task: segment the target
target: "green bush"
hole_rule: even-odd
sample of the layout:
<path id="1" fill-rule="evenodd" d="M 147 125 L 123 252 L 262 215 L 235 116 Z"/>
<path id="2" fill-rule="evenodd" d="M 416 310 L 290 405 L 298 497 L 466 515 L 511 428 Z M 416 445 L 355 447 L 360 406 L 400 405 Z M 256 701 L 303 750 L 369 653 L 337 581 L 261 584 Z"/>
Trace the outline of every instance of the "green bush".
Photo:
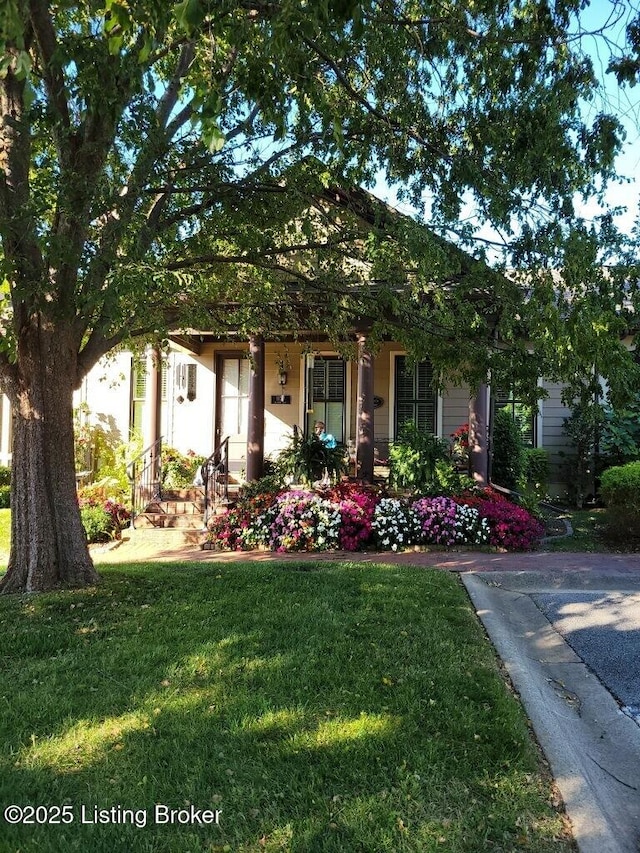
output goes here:
<path id="1" fill-rule="evenodd" d="M 93 505 L 88 505 L 80 508 L 83 526 L 89 543 L 102 542 L 110 540 L 113 535 L 113 524 L 111 515 L 101 506 Z"/>
<path id="2" fill-rule="evenodd" d="M 545 450 L 541 448 L 525 448 L 524 453 L 523 478 L 526 485 L 527 489 L 532 491 L 539 500 L 547 496 L 550 477 L 549 459 Z"/>
<path id="3" fill-rule="evenodd" d="M 10 507 L 10 495 L 11 489 L 10 485 L 11 481 L 11 468 L 6 466 L 0 465 L 0 509 L 6 509 Z"/>
<path id="4" fill-rule="evenodd" d="M 446 479 L 448 470 L 452 468 L 449 458 L 449 442 L 426 432 L 420 431 L 413 422 L 408 422 L 403 428 L 398 440 L 391 444 L 389 450 L 389 481 L 391 486 L 402 489 L 408 489 L 421 494 L 429 494 L 439 485 L 440 481 Z"/>
<path id="5" fill-rule="evenodd" d="M 610 406 L 604 406 L 600 434 L 600 455 L 611 465 L 622 465 L 628 462 L 637 460 L 640 455 L 640 398 L 636 398 L 625 409 L 615 409 Z"/>
<path id="6" fill-rule="evenodd" d="M 331 479 L 336 479 L 347 470 L 345 446 L 339 444 L 332 448 L 328 446 L 317 435 L 313 434 L 302 436 L 295 430 L 289 445 L 281 450 L 274 464 L 276 477 L 283 479 L 290 478 L 293 482 L 309 484 L 322 479 L 326 471 Z"/>
<path id="7" fill-rule="evenodd" d="M 640 537 L 640 460 L 620 466 L 615 466 L 604 471 L 601 480 L 601 495 L 607 507 L 607 522 L 609 534 L 616 538 L 629 537 Z"/>
<path id="8" fill-rule="evenodd" d="M 191 487 L 196 475 L 205 461 L 205 457 L 197 455 L 193 451 L 183 454 L 174 448 L 170 447 L 162 447 L 162 486 L 166 489 L 179 489 Z"/>
<path id="9" fill-rule="evenodd" d="M 563 419 L 563 431 L 571 443 L 573 452 L 558 454 L 563 458 L 562 475 L 567 487 L 567 496 L 572 505 L 579 509 L 583 507 L 586 497 L 595 489 L 597 437 L 601 430 L 603 419 L 603 406 L 591 403 L 579 403 L 574 408 L 570 417 Z"/>
<path id="10" fill-rule="evenodd" d="M 280 476 L 276 473 L 268 474 L 255 481 L 244 483 L 239 490 L 237 497 L 238 501 L 249 500 L 267 494 L 275 495 L 283 489 L 285 484 Z"/>
<path id="11" fill-rule="evenodd" d="M 519 488 L 523 477 L 525 461 L 523 444 L 519 426 L 508 411 L 504 409 L 497 409 L 494 414 L 493 431 L 493 450 L 491 476 L 493 483 L 516 492 Z"/>

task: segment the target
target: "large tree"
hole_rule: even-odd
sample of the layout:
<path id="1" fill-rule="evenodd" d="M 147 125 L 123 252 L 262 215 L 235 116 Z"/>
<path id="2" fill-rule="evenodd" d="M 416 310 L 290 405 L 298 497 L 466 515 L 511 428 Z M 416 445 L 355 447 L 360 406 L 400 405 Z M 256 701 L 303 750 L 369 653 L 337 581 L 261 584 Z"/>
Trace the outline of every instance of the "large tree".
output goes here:
<path id="1" fill-rule="evenodd" d="M 618 124 L 608 115 L 582 120 L 580 106 L 598 87 L 589 60 L 571 45 L 583 0 L 324 0 L 305 4 L 292 0 L 99 0 L 5 0 L 0 9 L 0 233 L 5 296 L 0 347 L 0 378 L 15 410 L 12 494 L 12 547 L 4 591 L 37 590 L 96 582 L 77 507 L 74 476 L 72 393 L 99 358 L 131 336 L 162 335 L 169 321 L 176 328 L 229 322 L 252 331 L 277 323 L 301 317 L 334 330 L 360 310 L 380 332 L 399 317 L 416 352 L 431 350 L 438 364 L 459 367 L 461 343 L 466 345 L 464 364 L 482 374 L 491 364 L 490 338 L 510 343 L 509 359 L 524 363 L 522 291 L 468 266 L 437 237 L 455 225 L 463 243 L 472 236 L 460 219 L 470 204 L 510 242 L 522 222 L 520 259 L 540 264 L 540 233 L 555 246 L 570 229 L 574 193 L 595 191 L 594 177 L 610 174 L 618 144 Z M 398 188 L 402 199 L 424 214 L 430 230 L 390 223 L 385 213 L 373 214 L 364 233 L 360 195 L 349 187 L 374 186 L 380 175 Z M 363 269 L 380 284 L 366 295 L 355 287 Z M 546 281 L 535 291 L 550 314 L 555 298 Z"/>

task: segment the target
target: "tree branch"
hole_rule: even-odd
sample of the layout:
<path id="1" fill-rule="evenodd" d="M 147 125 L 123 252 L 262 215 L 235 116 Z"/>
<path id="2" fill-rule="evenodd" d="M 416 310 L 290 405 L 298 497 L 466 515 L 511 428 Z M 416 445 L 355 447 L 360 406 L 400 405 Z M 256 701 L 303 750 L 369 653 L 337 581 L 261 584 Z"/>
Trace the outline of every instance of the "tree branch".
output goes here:
<path id="1" fill-rule="evenodd" d="M 301 33 L 300 37 L 328 66 L 332 70 L 341 86 L 352 100 L 365 108 L 366 112 L 395 132 L 399 132 L 416 142 L 422 147 L 430 151 L 446 162 L 452 162 L 453 158 L 446 152 L 440 150 L 426 140 L 414 126 L 401 127 L 397 122 L 392 120 L 352 86 L 346 74 L 338 64 L 316 41 Z"/>
<path id="2" fill-rule="evenodd" d="M 158 104 L 156 112 L 157 122 L 160 127 L 165 127 L 172 112 L 178 100 L 181 86 L 185 76 L 192 64 L 195 54 L 195 45 L 193 41 L 190 41 L 183 46 L 171 79 L 165 91 Z"/>
<path id="3" fill-rule="evenodd" d="M 42 73 L 50 103 L 59 117 L 59 122 L 53 123 L 53 133 L 60 163 L 65 171 L 71 168 L 75 135 L 71 133 L 71 123 L 64 75 L 56 57 L 59 47 L 47 0 L 30 0 L 30 18 L 39 53 L 42 59 Z"/>

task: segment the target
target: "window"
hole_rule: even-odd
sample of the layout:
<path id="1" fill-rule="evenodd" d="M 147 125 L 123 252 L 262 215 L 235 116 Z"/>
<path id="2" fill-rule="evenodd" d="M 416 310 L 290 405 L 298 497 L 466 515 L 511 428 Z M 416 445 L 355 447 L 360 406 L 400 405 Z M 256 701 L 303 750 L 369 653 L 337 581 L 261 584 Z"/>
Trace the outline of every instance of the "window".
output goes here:
<path id="1" fill-rule="evenodd" d="M 407 356 L 395 356 L 395 389 L 394 438 L 397 439 L 403 428 L 407 423 L 413 421 L 420 431 L 436 434 L 437 395 L 433 387 L 433 369 L 431 363 L 425 360 L 418 363 L 410 364 Z"/>
<path id="2" fill-rule="evenodd" d="M 222 437 L 240 435 L 246 435 L 248 424 L 248 413 L 250 362 L 248 358 L 232 356 L 221 357 L 220 384 L 220 429 Z"/>
<path id="3" fill-rule="evenodd" d="M 136 432 L 142 434 L 144 431 L 144 410 L 146 403 L 148 391 L 148 386 L 151 379 L 145 361 L 134 358 L 132 368 L 131 415 L 131 433 Z M 163 359 L 161 382 L 161 398 L 164 403 L 167 399 L 167 364 Z"/>
<path id="4" fill-rule="evenodd" d="M 523 442 L 525 446 L 532 448 L 536 446 L 536 412 L 534 407 L 514 397 L 512 392 L 507 392 L 499 390 L 495 393 L 495 409 L 506 409 L 511 415 L 513 420 L 518 424 Z"/>
<path id="5" fill-rule="evenodd" d="M 344 360 L 337 356 L 330 356 L 322 357 L 316 356 L 313 367 L 308 374 L 308 380 L 311 386 L 311 393 L 312 411 L 308 412 L 307 425 L 307 433 L 313 432 L 314 421 L 323 421 L 325 425 L 325 431 L 333 435 L 338 442 L 344 442 L 345 379 L 346 375 Z"/>

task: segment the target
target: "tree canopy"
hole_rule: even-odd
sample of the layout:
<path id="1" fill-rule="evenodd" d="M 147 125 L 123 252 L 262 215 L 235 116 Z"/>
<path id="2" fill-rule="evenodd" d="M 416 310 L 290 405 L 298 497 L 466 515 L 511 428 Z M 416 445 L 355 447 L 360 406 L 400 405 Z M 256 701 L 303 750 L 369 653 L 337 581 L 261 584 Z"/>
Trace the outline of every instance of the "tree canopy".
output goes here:
<path id="1" fill-rule="evenodd" d="M 575 219 L 574 196 L 592 197 L 613 174 L 622 134 L 618 121 L 605 112 L 585 117 L 583 108 L 601 85 L 577 38 L 584 0 L 321 0 L 309 4 L 291 0 L 99 0 L 7 0 L 0 10 L 0 234 L 5 295 L 0 353 L 0 378 L 25 424 L 50 424 L 66 417 L 59 406 L 101 356 L 127 339 L 186 327 L 270 332 L 305 321 L 339 336 L 364 314 L 375 337 L 393 331 L 418 355 L 429 354 L 438 370 L 480 379 L 490 368 L 495 376 L 578 375 L 598 345 L 598 367 L 606 372 L 626 357 L 615 343 L 627 320 L 621 311 L 624 278 L 602 273 L 601 246 L 617 235 L 607 218 L 596 228 Z M 502 267 L 491 273 L 464 217 L 469 204 L 503 237 Z M 383 181 L 397 188 L 398 198 L 416 210 L 416 218 L 396 216 L 361 193 Z M 49 466 L 47 447 L 59 444 L 44 428 L 39 466 Z M 526 270 L 526 283 L 503 276 L 505 269 Z M 25 430 L 21 451 L 27 457 L 35 439 Z M 535 337 L 535 360 L 524 344 Z"/>
<path id="2" fill-rule="evenodd" d="M 1 14 L 3 123 L 0 216 L 5 275 L 15 312 L 4 339 L 11 354 L 23 318 L 39 312 L 74 321 L 79 375 L 127 335 L 165 329 L 167 316 L 175 323 L 216 323 L 216 309 L 242 288 L 243 305 L 234 318 L 236 325 L 269 325 L 263 306 L 282 303 L 282 282 L 321 286 L 325 296 L 345 273 L 344 254 L 365 255 L 368 275 L 378 280 L 411 267 L 415 289 L 426 289 L 458 272 L 458 256 L 443 258 L 443 244 L 428 237 L 454 227 L 462 239 L 474 236 L 460 224 L 461 209 L 471 201 L 529 265 L 542 262 L 515 238 L 521 228 L 538 250 L 541 228 L 556 250 L 571 219 L 574 193 L 595 193 L 594 175 L 611 175 L 621 132 L 615 117 L 601 113 L 587 126 L 579 109 L 598 87 L 589 58 L 572 49 L 570 29 L 584 3 L 576 2 L 426 2 L 201 2 L 25 2 L 11 1 Z M 364 246 L 353 220 L 317 204 L 332 185 L 373 187 L 381 175 L 399 187 L 399 196 L 425 215 L 430 234 L 403 226 L 395 234 L 372 228 Z M 441 299 L 429 300 L 432 331 L 451 336 L 459 325 L 468 334 L 480 321 L 461 286 L 446 304 L 456 319 L 463 305 L 466 322 L 451 324 Z M 345 315 L 340 306 L 325 326 Z"/>

